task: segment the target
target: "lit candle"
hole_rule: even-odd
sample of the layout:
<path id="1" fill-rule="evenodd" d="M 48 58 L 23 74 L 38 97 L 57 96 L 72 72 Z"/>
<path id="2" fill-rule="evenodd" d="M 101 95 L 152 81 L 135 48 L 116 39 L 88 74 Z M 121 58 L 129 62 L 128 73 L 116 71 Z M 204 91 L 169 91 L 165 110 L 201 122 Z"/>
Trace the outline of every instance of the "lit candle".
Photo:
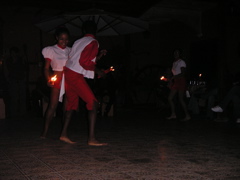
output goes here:
<path id="1" fill-rule="evenodd" d="M 115 71 L 114 67 L 112 65 L 110 68 L 110 71 Z"/>
<path id="2" fill-rule="evenodd" d="M 104 71 L 105 74 L 109 73 L 111 71 L 115 71 L 114 67 L 112 65 L 111 67 L 105 70 Z M 100 76 L 97 77 L 100 78 Z"/>
<path id="3" fill-rule="evenodd" d="M 51 76 L 50 83 L 51 85 L 55 85 L 54 84 L 57 79 L 57 75 L 56 75 L 52 77 Z"/>
<path id="4" fill-rule="evenodd" d="M 106 74 L 111 71 L 115 71 L 115 70 L 112 65 L 110 68 L 105 70 L 104 73 Z"/>
<path id="5" fill-rule="evenodd" d="M 166 79 L 163 75 L 162 77 L 161 75 L 160 80 L 165 81 L 167 81 L 167 77 Z"/>

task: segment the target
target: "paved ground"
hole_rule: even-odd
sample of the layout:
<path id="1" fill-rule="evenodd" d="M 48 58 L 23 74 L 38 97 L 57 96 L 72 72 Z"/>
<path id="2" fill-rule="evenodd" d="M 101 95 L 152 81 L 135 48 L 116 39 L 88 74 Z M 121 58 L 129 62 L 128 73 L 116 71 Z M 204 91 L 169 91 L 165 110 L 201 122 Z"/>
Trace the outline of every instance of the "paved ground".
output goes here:
<path id="1" fill-rule="evenodd" d="M 178 120 L 164 120 L 164 114 L 148 107 L 138 106 L 139 107 L 118 108 L 113 118 L 103 118 L 98 120 L 97 129 L 97 135 L 100 140 L 110 143 L 105 147 L 91 147 L 86 144 L 87 140 L 87 125 L 85 117 L 75 113 L 69 129 L 69 134 L 72 139 L 78 142 L 76 145 L 69 145 L 58 140 L 61 123 L 60 118 L 55 118 L 51 125 L 48 138 L 42 141 L 39 137 L 43 123 L 43 119 L 32 115 L 24 119 L 6 120 L 0 120 L 0 180 L 15 179 L 30 179 L 43 180 L 81 179 L 85 180 L 92 179 L 96 180 L 101 179 L 125 180 L 126 179 L 148 179 L 173 180 L 201 179 L 205 180 L 209 179 L 240 180 L 240 129 L 239 125 L 232 123 L 222 123 L 204 119 L 204 117 L 194 117 L 190 122 L 181 122 Z"/>

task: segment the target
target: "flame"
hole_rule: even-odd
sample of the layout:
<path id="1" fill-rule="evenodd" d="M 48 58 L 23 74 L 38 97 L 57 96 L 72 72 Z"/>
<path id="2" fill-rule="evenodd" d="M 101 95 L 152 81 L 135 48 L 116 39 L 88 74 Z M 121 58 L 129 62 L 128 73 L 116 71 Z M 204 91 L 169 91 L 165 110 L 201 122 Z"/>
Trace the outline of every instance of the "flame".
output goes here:
<path id="1" fill-rule="evenodd" d="M 199 77 L 203 76 L 201 75 L 203 74 L 199 74 Z"/>
<path id="2" fill-rule="evenodd" d="M 160 80 L 165 81 L 167 81 L 167 77 L 166 79 L 163 75 L 162 77 L 161 75 Z"/>
<path id="3" fill-rule="evenodd" d="M 110 71 L 115 71 L 114 67 L 112 65 L 110 68 Z"/>
<path id="4" fill-rule="evenodd" d="M 51 81 L 54 82 L 57 80 L 57 75 L 56 75 L 52 77 L 51 76 Z"/>

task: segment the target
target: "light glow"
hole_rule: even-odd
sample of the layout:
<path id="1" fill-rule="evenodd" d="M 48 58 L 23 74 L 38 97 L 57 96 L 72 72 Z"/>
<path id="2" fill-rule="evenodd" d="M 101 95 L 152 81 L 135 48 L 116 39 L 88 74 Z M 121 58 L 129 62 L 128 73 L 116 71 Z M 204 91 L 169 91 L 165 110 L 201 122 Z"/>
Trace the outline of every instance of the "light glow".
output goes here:
<path id="1" fill-rule="evenodd" d="M 57 75 L 56 75 L 52 77 L 51 80 L 53 82 L 55 82 L 57 79 Z"/>
<path id="2" fill-rule="evenodd" d="M 163 75 L 162 77 L 161 75 L 160 80 L 165 81 L 167 81 L 167 77 L 166 79 Z"/>

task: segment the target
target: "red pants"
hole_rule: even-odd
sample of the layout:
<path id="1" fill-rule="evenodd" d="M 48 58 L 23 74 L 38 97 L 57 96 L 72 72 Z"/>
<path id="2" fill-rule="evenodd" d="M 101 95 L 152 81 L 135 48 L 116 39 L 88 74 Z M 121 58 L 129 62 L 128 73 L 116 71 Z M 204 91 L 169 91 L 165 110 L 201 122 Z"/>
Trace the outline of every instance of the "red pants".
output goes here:
<path id="1" fill-rule="evenodd" d="M 171 87 L 170 88 L 170 89 L 180 91 L 184 91 L 182 92 L 186 91 L 187 87 L 186 89 L 186 79 L 182 77 L 178 78 L 175 78 L 173 83 Z"/>
<path id="2" fill-rule="evenodd" d="M 65 67 L 64 69 L 65 83 L 65 92 L 67 100 L 66 107 L 66 111 L 73 110 L 77 110 L 79 101 L 79 97 L 86 103 L 86 107 L 88 110 L 92 110 L 94 105 L 94 102 L 98 102 L 97 101 L 92 91 L 85 80 L 82 74 L 77 73 Z"/>
<path id="3" fill-rule="evenodd" d="M 57 79 L 54 83 L 53 87 L 59 89 L 61 88 L 61 85 L 62 77 L 59 78 L 58 76 Z"/>

